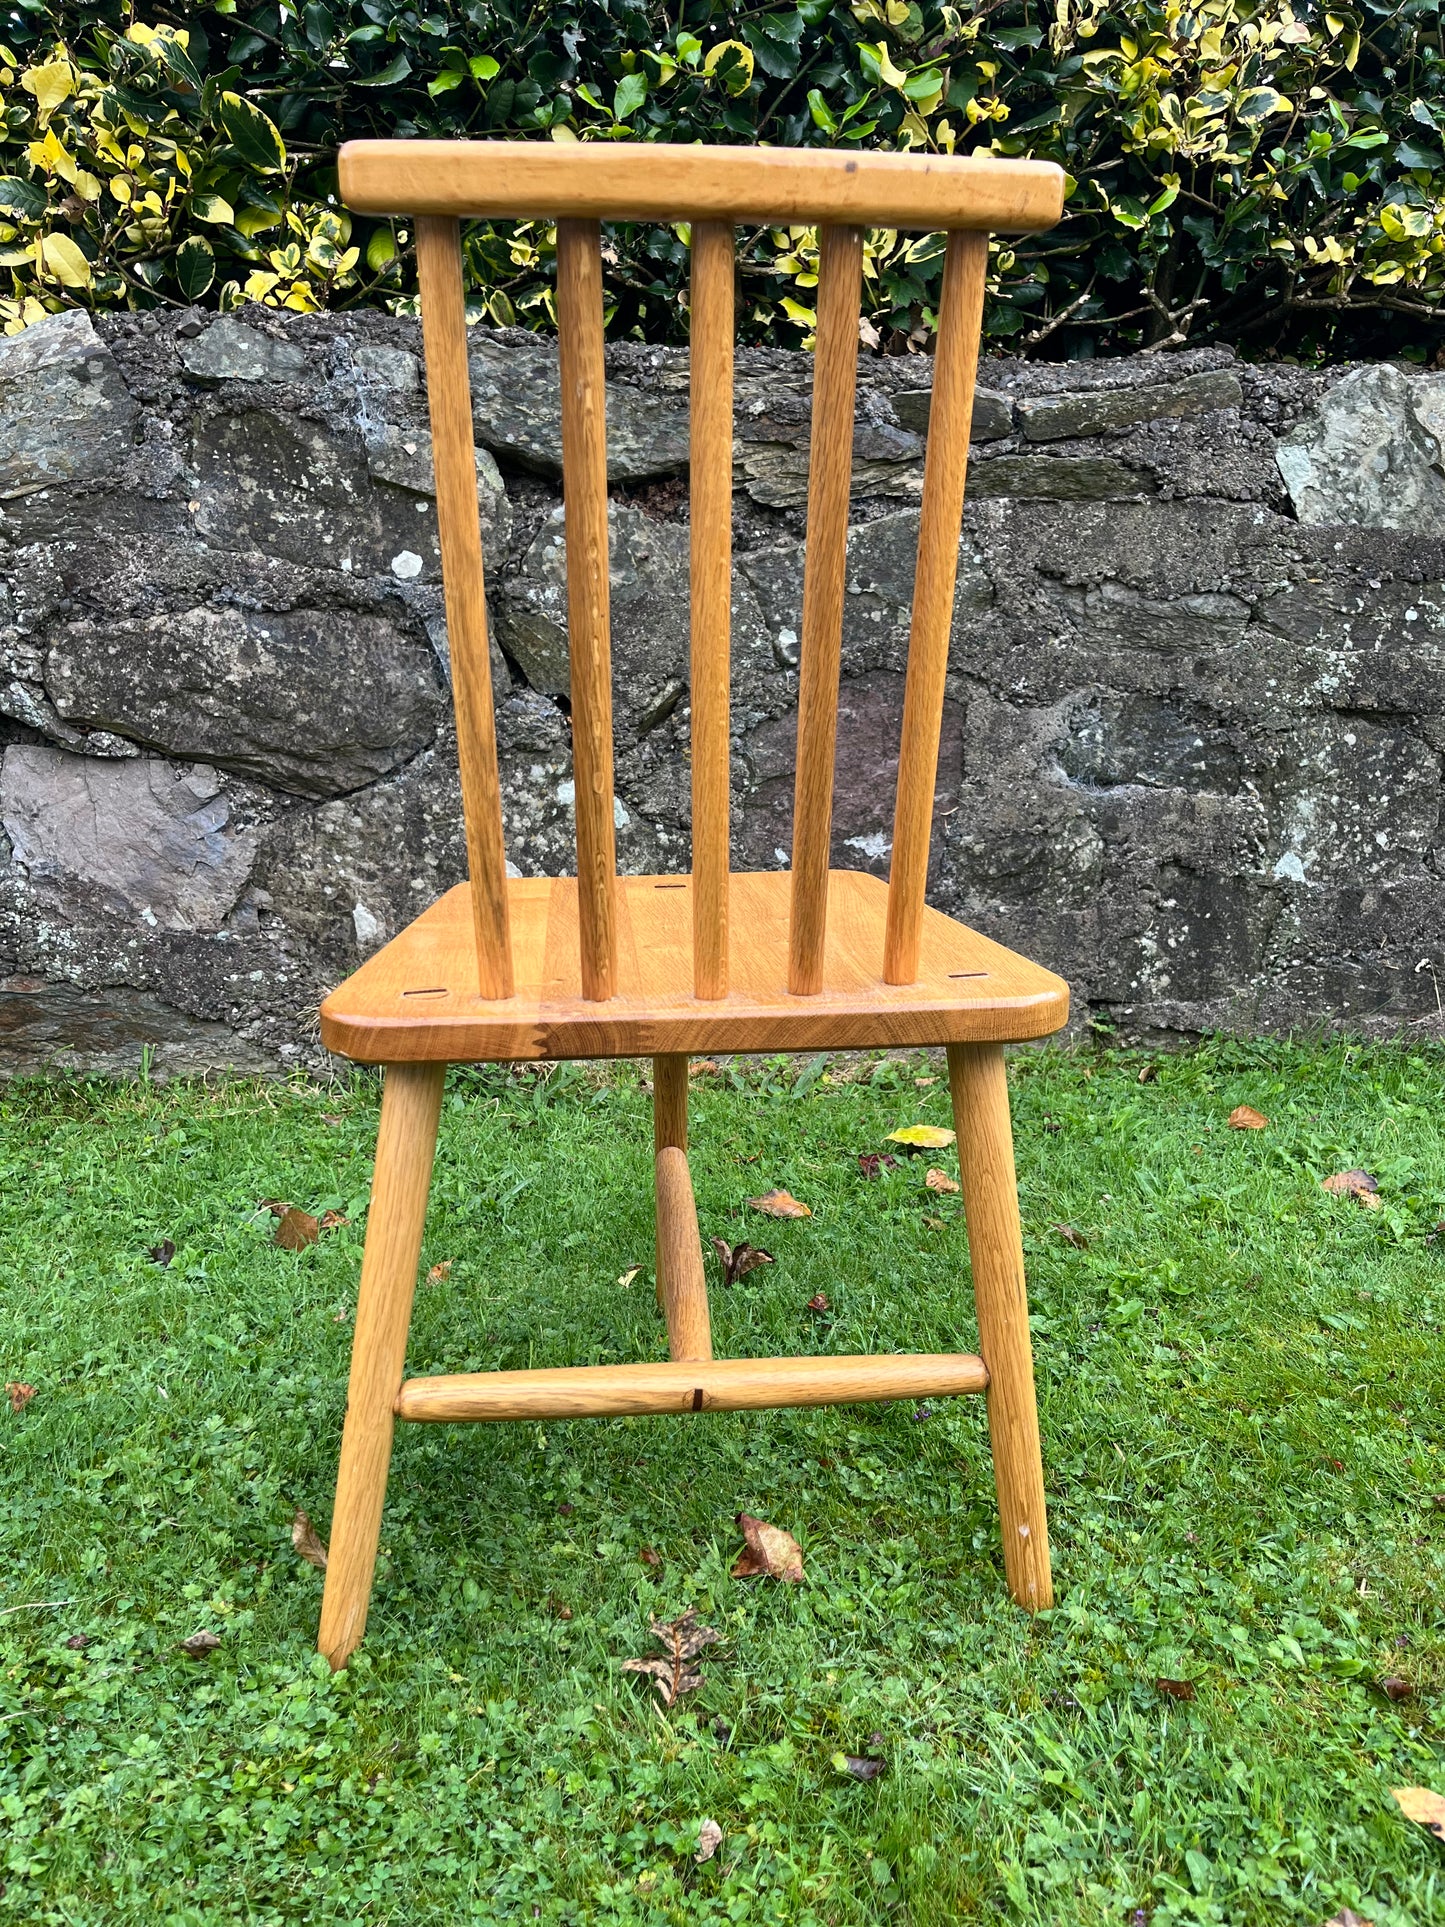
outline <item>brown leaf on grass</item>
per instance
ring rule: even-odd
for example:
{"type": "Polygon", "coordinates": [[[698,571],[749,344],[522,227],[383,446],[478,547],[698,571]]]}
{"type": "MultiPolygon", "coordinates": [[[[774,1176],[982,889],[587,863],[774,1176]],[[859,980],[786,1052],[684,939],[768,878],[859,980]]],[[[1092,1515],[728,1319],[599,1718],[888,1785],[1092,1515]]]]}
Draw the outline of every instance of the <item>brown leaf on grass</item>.
{"type": "Polygon", "coordinates": [[[771,1217],[782,1219],[801,1219],[812,1217],[812,1209],[784,1189],[775,1189],[755,1197],[750,1197],[747,1201],[749,1207],[771,1217]]]}
{"type": "Polygon", "coordinates": [[[1152,1064],[1147,1064],[1139,1071],[1137,1080],[1140,1085],[1158,1082],[1158,1068],[1152,1064]]]}
{"type": "Polygon", "coordinates": [[[731,1568],[732,1577],[771,1576],[788,1583],[801,1583],[804,1577],[801,1549],[791,1534],[745,1513],[738,1513],[737,1523],[745,1538],[745,1549],[731,1568]]]}
{"type": "Polygon", "coordinates": [[[304,1561],[320,1570],[326,1570],[328,1562],[328,1552],[305,1510],[297,1509],[292,1522],[291,1537],[293,1548],[304,1561]]]}
{"type": "Polygon", "coordinates": [[[712,1859],[723,1839],[722,1829],[713,1819],[707,1818],[702,1821],[699,1831],[698,1846],[693,1856],[695,1863],[702,1864],[712,1859]]]}
{"type": "Polygon", "coordinates": [[[1341,1907],[1337,1913],[1321,1924],[1321,1927],[1374,1927],[1374,1923],[1361,1916],[1347,1905],[1341,1907]]]}
{"type": "Polygon", "coordinates": [[[26,1408],[36,1394],[36,1387],[24,1382],[15,1381],[6,1383],[5,1388],[13,1412],[18,1414],[26,1408]]]}
{"type": "Polygon", "coordinates": [[[180,1643],[180,1650],[193,1659],[203,1659],[220,1646],[222,1642],[219,1636],[208,1630],[199,1630],[180,1643]]]}
{"type": "Polygon", "coordinates": [[[936,1076],[921,1076],[914,1079],[915,1086],[919,1088],[926,1088],[936,1084],[937,1080],[936,1076]]]}
{"type": "Polygon", "coordinates": [[[1391,1675],[1380,1678],[1378,1682],[1379,1689],[1390,1702],[1399,1703],[1410,1700],[1414,1697],[1414,1686],[1403,1677],[1391,1675]]]}
{"type": "Polygon", "coordinates": [[[863,1153],[857,1155],[857,1162],[862,1176],[866,1179],[876,1179],[884,1168],[897,1168],[899,1160],[889,1154],[863,1153]]]}
{"type": "Polygon", "coordinates": [[[775,1262],[773,1255],[745,1241],[734,1248],[721,1238],[712,1237],[710,1241],[716,1253],[723,1272],[723,1282],[730,1287],[756,1268],[775,1262]]]}
{"type": "Polygon", "coordinates": [[[885,1761],[880,1757],[854,1755],[838,1752],[831,1757],[831,1764],[838,1773],[862,1782],[870,1782],[881,1776],[885,1769],[885,1761]]]}
{"type": "Polygon", "coordinates": [[[1162,1695],[1186,1702],[1195,1701],[1196,1691],[1193,1681],[1160,1677],[1155,1679],[1154,1684],[1157,1691],[1162,1695]]]}
{"type": "Polygon", "coordinates": [[[1378,1183],[1373,1175],[1362,1169],[1352,1169],[1333,1174],[1321,1181],[1321,1188],[1332,1195],[1353,1197],[1365,1208],[1378,1209],[1382,1202],[1378,1194],[1378,1183]]]}
{"type": "Polygon", "coordinates": [[[661,1555],[653,1548],[649,1546],[643,1546],[639,1551],[638,1556],[641,1562],[651,1568],[658,1568],[662,1566],[663,1562],[661,1555]]]}
{"type": "Polygon", "coordinates": [[[81,1651],[85,1650],[91,1642],[89,1636],[83,1632],[76,1632],[65,1641],[65,1645],[68,1650],[81,1651]]]}
{"type": "Polygon", "coordinates": [[[453,1261],[449,1259],[434,1263],[428,1270],[426,1277],[426,1283],[433,1286],[449,1277],[453,1261]]]}
{"type": "Polygon", "coordinates": [[[273,1241],[283,1249],[299,1252],[319,1241],[320,1223],[315,1217],[295,1206],[289,1206],[278,1217],[273,1241]]]}
{"type": "Polygon", "coordinates": [[[709,1058],[706,1058],[689,1063],[689,1077],[718,1074],[719,1067],[716,1061],[709,1058]]]}
{"type": "Polygon", "coordinates": [[[619,1274],[616,1283],[621,1287],[628,1287],[640,1276],[643,1268],[635,1265],[627,1268],[623,1273],[619,1274]]]}
{"type": "Polygon", "coordinates": [[[1392,1795],[1405,1816],[1430,1831],[1437,1839],[1445,1841],[1445,1796],[1423,1787],[1406,1787],[1392,1790],[1392,1795]]]}
{"type": "Polygon", "coordinates": [[[1427,1246],[1433,1245],[1445,1239],[1445,1219],[1436,1223],[1433,1229],[1426,1235],[1425,1242],[1427,1246]]]}
{"type": "Polygon", "coordinates": [[[1068,1223],[1053,1223],[1047,1228],[1059,1236],[1065,1242],[1075,1249],[1084,1250],[1089,1247],[1089,1239],[1080,1231],[1068,1223]]]}
{"type": "Polygon", "coordinates": [[[176,1248],[173,1240],[168,1238],[147,1249],[146,1255],[150,1261],[163,1268],[168,1267],[175,1256],[176,1248]]]}
{"type": "Polygon", "coordinates": [[[931,1149],[943,1149],[956,1142],[956,1134],[952,1129],[924,1124],[916,1124],[903,1127],[888,1135],[887,1141],[901,1145],[909,1155],[916,1155],[931,1149]]]}
{"type": "Polygon", "coordinates": [[[698,1624],[698,1609],[692,1608],[672,1622],[650,1621],[651,1633],[666,1654],[665,1658],[629,1659],[622,1662],[622,1670],[650,1676],[664,1708],[673,1708],[683,1694],[697,1690],[703,1683],[703,1675],[694,1662],[706,1647],[720,1642],[723,1636],[716,1629],[698,1624]]]}
{"type": "Polygon", "coordinates": [[[1237,1130],[1261,1130],[1267,1128],[1269,1121],[1267,1117],[1249,1105],[1239,1105],[1230,1113],[1227,1122],[1229,1128],[1237,1130]]]}
{"type": "Polygon", "coordinates": [[[946,1228],[943,1220],[933,1216],[925,1215],[922,1220],[923,1225],[930,1230],[938,1231],[946,1228]]]}
{"type": "Polygon", "coordinates": [[[829,1301],[824,1293],[819,1292],[809,1299],[805,1306],[806,1310],[816,1313],[826,1313],[830,1307],[829,1301]]]}
{"type": "Polygon", "coordinates": [[[341,1126],[345,1121],[343,1114],[330,1113],[320,1113],[320,1120],[329,1126],[341,1126]]]}
{"type": "Polygon", "coordinates": [[[319,1231],[323,1233],[329,1230],[349,1225],[351,1221],[347,1215],[339,1210],[333,1208],[326,1211],[322,1214],[318,1222],[319,1231]]]}
{"type": "Polygon", "coordinates": [[[960,1190],[960,1184],[946,1172],[936,1167],[930,1167],[925,1174],[925,1185],[931,1192],[946,1194],[957,1194],[960,1190]]]}

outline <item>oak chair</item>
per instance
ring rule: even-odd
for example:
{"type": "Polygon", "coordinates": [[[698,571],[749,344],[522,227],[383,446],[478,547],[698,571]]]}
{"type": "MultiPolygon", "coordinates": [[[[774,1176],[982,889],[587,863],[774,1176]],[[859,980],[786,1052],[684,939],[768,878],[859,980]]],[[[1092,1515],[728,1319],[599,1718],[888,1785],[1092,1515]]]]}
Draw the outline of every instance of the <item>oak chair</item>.
{"type": "Polygon", "coordinates": [[[1040,230],[1059,219],[1064,177],[1049,163],[838,151],[446,141],[364,141],[341,149],[341,193],[353,210],[414,220],[470,882],[448,892],[324,1001],[321,1033],[329,1049],[386,1070],[318,1645],[340,1668],[364,1634],[395,1423],[733,1410],[986,1392],[1009,1591],[1030,1611],[1052,1603],[1049,1553],[1003,1045],[1054,1033],[1067,1018],[1067,985],[1057,977],[926,906],[924,898],[989,232],[1040,230]],[[946,1044],[982,1354],[715,1361],[687,1148],[688,1053],[791,1051],[946,1044]],[[670,1343],[667,1363],[404,1378],[404,1359],[447,1063],[629,1056],[653,1057],[658,1294],[670,1343]],[[477,215],[555,218],[577,858],[576,878],[507,877],[489,668],[458,220],[477,215]],[[618,877],[615,869],[600,219],[691,222],[691,618],[692,874],[618,877]],[[821,227],[791,873],[731,874],[728,854],[734,225],[764,221],[821,227]],[[889,880],[828,868],[864,227],[947,231],[889,880]]]}

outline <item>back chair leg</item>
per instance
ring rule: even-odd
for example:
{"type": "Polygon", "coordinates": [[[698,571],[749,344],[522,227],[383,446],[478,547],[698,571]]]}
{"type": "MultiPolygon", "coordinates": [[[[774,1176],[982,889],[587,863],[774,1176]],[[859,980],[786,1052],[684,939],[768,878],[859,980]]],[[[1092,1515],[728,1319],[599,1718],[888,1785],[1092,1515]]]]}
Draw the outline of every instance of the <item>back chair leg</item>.
{"type": "Polygon", "coordinates": [[[1005,1064],[1000,1044],[950,1045],[947,1053],[982,1355],[989,1372],[987,1403],[1007,1580],[1014,1601],[1032,1612],[1053,1606],[1047,1522],[1005,1064]]]}
{"type": "Polygon", "coordinates": [[[393,1064],[386,1067],[378,1140],[356,1316],[348,1394],[318,1645],[334,1669],[341,1669],[363,1636],[370,1599],[394,1429],[394,1404],[402,1382],[407,1339],[431,1178],[445,1072],[444,1064],[393,1064]]]}

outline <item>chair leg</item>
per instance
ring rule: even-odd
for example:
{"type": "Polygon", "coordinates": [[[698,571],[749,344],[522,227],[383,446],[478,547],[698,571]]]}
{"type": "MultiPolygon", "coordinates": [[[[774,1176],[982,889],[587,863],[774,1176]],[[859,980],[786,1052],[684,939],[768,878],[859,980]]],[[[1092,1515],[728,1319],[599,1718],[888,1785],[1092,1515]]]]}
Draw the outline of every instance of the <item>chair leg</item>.
{"type": "Polygon", "coordinates": [[[393,1064],[386,1067],[378,1140],[359,1291],[346,1410],[318,1645],[334,1669],[341,1669],[362,1638],[368,1612],[394,1428],[394,1403],[400,1388],[433,1163],[445,1071],[443,1064],[393,1064]]]}
{"type": "Polygon", "coordinates": [[[1007,1580],[1014,1601],[1032,1612],[1053,1604],[1047,1522],[1005,1064],[1000,1044],[950,1045],[947,1054],[982,1354],[990,1375],[987,1402],[1007,1580]]]}

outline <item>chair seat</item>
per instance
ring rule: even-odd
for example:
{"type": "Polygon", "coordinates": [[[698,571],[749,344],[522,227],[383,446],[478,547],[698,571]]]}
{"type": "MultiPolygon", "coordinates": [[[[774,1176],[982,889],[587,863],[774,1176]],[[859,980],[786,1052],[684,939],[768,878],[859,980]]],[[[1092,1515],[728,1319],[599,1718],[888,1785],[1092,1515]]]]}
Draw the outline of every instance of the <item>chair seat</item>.
{"type": "Polygon", "coordinates": [[[1050,1035],[1067,1021],[1069,988],[1062,979],[930,908],[925,910],[918,982],[889,986],[881,978],[888,886],[865,872],[830,872],[824,990],[816,996],[793,996],[787,989],[790,876],[779,872],[734,874],[731,895],[731,992],[720,1001],[699,1001],[692,993],[692,886],[686,876],[636,876],[616,879],[620,994],[602,1004],[581,995],[576,879],[512,879],[510,903],[516,994],[503,1002],[477,996],[469,886],[461,884],[442,897],[328,997],[321,1008],[321,1039],[330,1050],[362,1062],[452,1062],[627,1057],[663,1054],[917,1046],[950,1042],[1019,1041],[1050,1035]]]}

